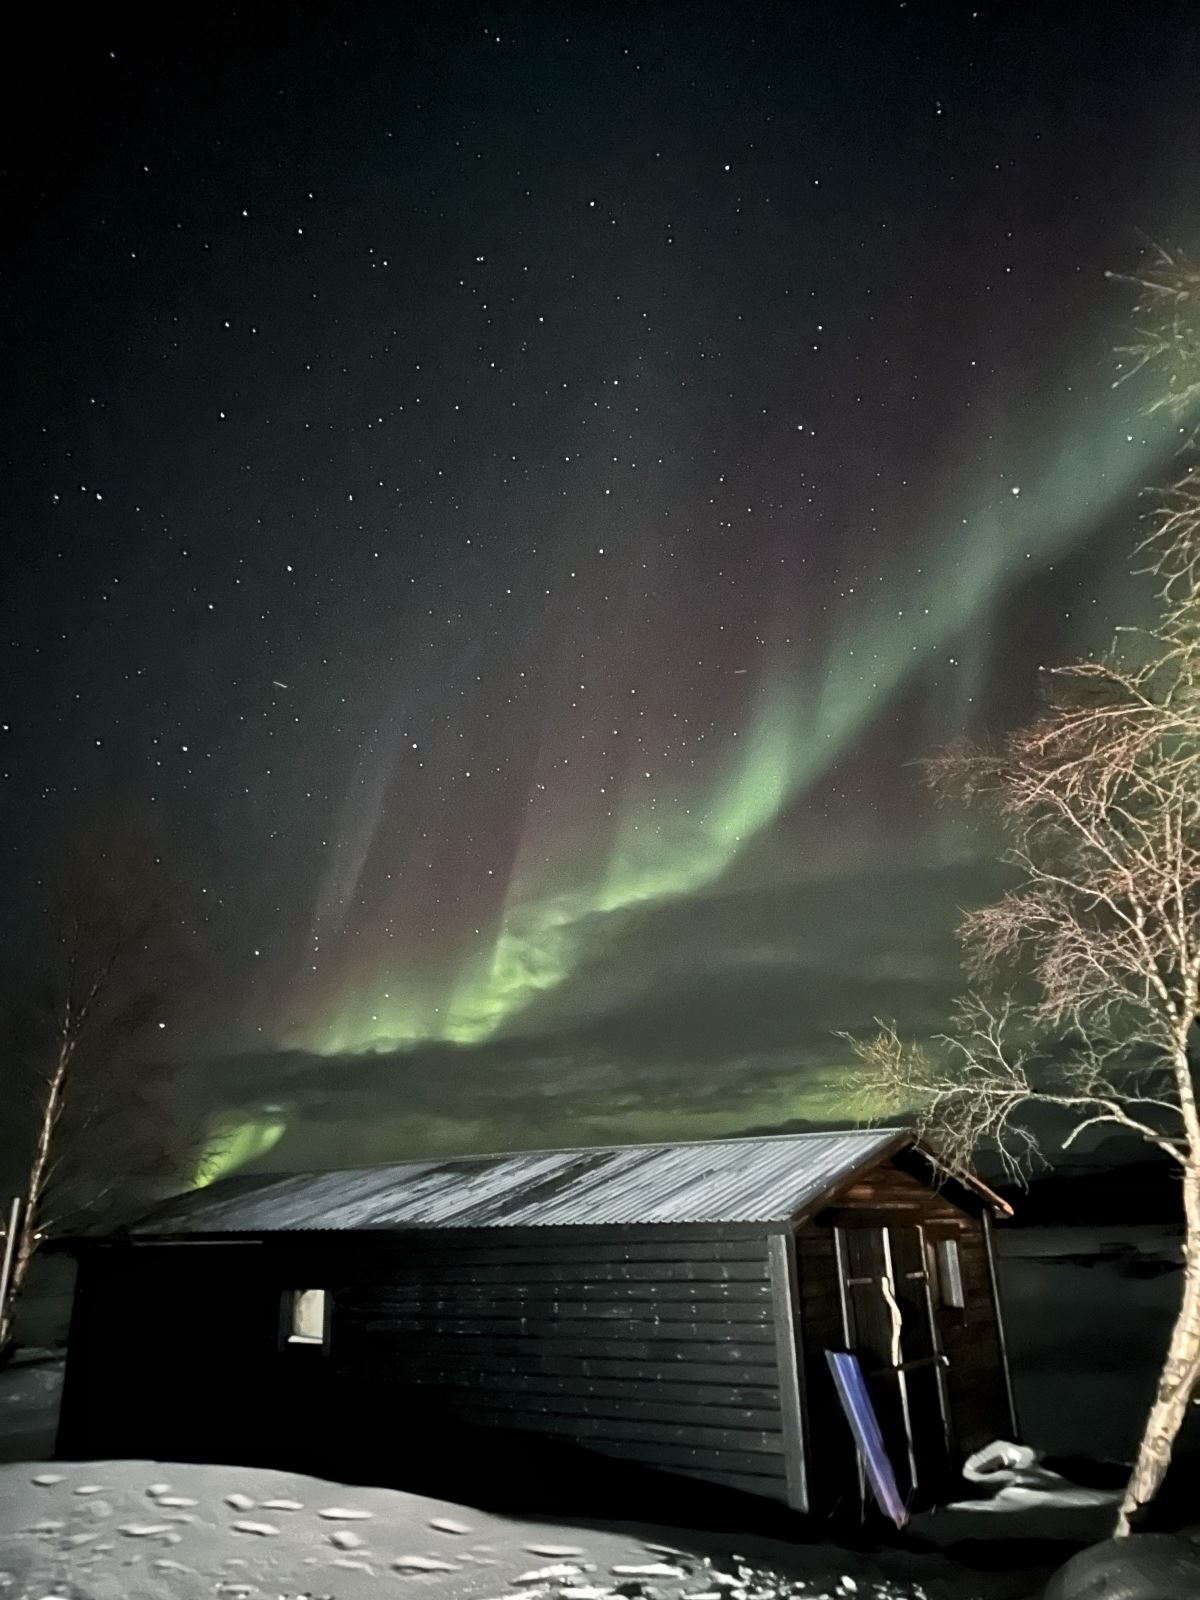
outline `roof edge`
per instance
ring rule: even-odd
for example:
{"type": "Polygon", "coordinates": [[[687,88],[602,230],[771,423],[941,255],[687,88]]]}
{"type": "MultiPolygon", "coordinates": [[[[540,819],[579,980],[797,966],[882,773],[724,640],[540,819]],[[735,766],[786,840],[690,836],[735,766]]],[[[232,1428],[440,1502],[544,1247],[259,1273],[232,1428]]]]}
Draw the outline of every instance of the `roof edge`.
{"type": "Polygon", "coordinates": [[[935,1148],[913,1130],[880,1128],[877,1132],[895,1134],[890,1142],[863,1159],[853,1170],[843,1173],[835,1184],[795,1213],[790,1220],[793,1225],[809,1220],[819,1210],[829,1205],[831,1201],[851,1187],[866,1173],[882,1162],[890,1159],[905,1149],[914,1149],[928,1162],[934,1174],[941,1174],[945,1180],[957,1183],[976,1194],[986,1207],[1000,1217],[1011,1218],[1015,1214],[1012,1206],[968,1168],[946,1162],[935,1148]]]}

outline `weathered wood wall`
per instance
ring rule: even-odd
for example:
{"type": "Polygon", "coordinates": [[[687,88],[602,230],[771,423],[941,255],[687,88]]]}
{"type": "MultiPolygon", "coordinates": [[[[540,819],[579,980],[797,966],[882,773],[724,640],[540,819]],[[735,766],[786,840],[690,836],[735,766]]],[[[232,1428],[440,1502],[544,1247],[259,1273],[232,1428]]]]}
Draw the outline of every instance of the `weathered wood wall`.
{"type": "Polygon", "coordinates": [[[904,1167],[905,1156],[899,1162],[882,1163],[843,1192],[836,1205],[818,1214],[798,1235],[806,1335],[810,1348],[810,1404],[819,1414],[829,1406],[832,1386],[824,1369],[824,1348],[837,1348],[843,1342],[837,1266],[833,1238],[834,1224],[920,1225],[929,1239],[952,1237],[958,1241],[966,1306],[960,1310],[940,1306],[936,1313],[939,1334],[948,1362],[946,1378],[954,1454],[960,1462],[972,1451],[1012,1430],[997,1307],[990,1277],[983,1220],[955,1204],[948,1190],[934,1188],[904,1167]]]}
{"type": "Polygon", "coordinates": [[[281,1460],[357,1415],[395,1433],[447,1422],[537,1435],[780,1500],[787,1500],[784,1436],[766,1232],[555,1228],[497,1237],[496,1232],[282,1236],[257,1243],[146,1245],[101,1250],[83,1270],[61,1443],[65,1451],[240,1459],[275,1451],[281,1460]],[[324,1288],[332,1294],[329,1352],[279,1344],[279,1304],[285,1289],[324,1288]]]}
{"type": "Polygon", "coordinates": [[[765,1235],[631,1230],[604,1232],[558,1229],[510,1243],[494,1234],[410,1238],[361,1273],[338,1280],[329,1359],[337,1371],[389,1388],[414,1386],[463,1422],[545,1433],[598,1451],[779,1499],[786,1497],[782,1415],[765,1235]]]}

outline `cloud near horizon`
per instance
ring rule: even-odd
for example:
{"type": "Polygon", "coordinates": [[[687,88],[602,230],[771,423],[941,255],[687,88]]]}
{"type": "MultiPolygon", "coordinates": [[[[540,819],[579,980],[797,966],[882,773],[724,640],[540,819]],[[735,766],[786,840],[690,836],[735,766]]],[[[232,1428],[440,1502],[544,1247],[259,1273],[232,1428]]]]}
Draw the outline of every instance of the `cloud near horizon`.
{"type": "Polygon", "coordinates": [[[252,1156],[248,1165],[280,1170],[525,1148],[711,1136],[802,1121],[844,1121],[855,1115],[845,1091],[846,1048],[838,1032],[868,1033],[876,1017],[895,1019],[913,1037],[927,1037],[942,1027],[960,982],[954,933],[959,907],[980,896],[981,862],[965,853],[947,860],[870,861],[864,858],[800,882],[731,885],[685,901],[650,904],[619,913],[619,927],[576,931],[589,951],[569,980],[521,1014],[519,1028],[476,1042],[402,1042],[333,1055],[295,1049],[252,1051],[205,1063],[203,1093],[234,1122],[285,1125],[274,1147],[252,1156]]]}

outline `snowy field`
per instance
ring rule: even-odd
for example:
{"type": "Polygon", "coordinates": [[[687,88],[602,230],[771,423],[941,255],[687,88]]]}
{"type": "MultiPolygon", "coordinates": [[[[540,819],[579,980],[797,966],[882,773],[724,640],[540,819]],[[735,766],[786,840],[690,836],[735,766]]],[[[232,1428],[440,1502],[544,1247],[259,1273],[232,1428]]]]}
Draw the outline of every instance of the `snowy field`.
{"type": "Polygon", "coordinates": [[[1041,1591],[1030,1575],[973,1573],[934,1551],[856,1554],[828,1545],[749,1540],[721,1549],[703,1536],[642,1526],[602,1527],[515,1520],[391,1490],[344,1486],[294,1474],[148,1462],[10,1464],[0,1468],[0,1595],[5,1600],[333,1600],[368,1600],[390,1594],[450,1600],[626,1600],[926,1600],[1017,1600],[1041,1591]]]}

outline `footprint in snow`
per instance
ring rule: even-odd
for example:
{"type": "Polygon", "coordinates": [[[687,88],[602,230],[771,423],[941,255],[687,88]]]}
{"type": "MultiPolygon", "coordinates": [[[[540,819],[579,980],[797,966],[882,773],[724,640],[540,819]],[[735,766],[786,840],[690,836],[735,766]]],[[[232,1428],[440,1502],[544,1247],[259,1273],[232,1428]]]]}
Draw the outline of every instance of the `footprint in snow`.
{"type": "Polygon", "coordinates": [[[226,1505],[237,1511],[247,1511],[253,1509],[256,1503],[254,1499],[242,1493],[233,1493],[224,1497],[226,1505]]]}
{"type": "Polygon", "coordinates": [[[467,1535],[473,1531],[470,1526],[453,1518],[439,1517],[430,1519],[429,1526],[436,1530],[455,1535],[467,1535]]]}
{"type": "Polygon", "coordinates": [[[56,1485],[65,1481],[65,1475],[52,1473],[42,1473],[33,1477],[31,1481],[35,1486],[47,1487],[56,1485]]]}
{"type": "Polygon", "coordinates": [[[325,1520],[366,1520],[372,1518],[373,1513],[362,1509],[331,1507],[318,1510],[317,1515],[325,1520]]]}
{"type": "Polygon", "coordinates": [[[278,1535],[279,1529],[271,1523],[246,1520],[241,1520],[231,1523],[232,1531],[266,1537],[278,1535]]]}
{"type": "Polygon", "coordinates": [[[122,1534],[129,1537],[140,1538],[163,1536],[172,1532],[170,1525],[165,1523],[129,1523],[120,1526],[118,1530],[122,1534]]]}
{"type": "Polygon", "coordinates": [[[262,1502],[262,1508],[270,1510],[295,1512],[304,1510],[302,1503],[293,1499],[270,1499],[262,1502]]]}
{"type": "Polygon", "coordinates": [[[563,1558],[584,1556],[586,1552],[584,1548],[579,1546],[562,1544],[537,1543],[524,1545],[524,1549],[529,1553],[541,1556],[563,1558]]]}
{"type": "Polygon", "coordinates": [[[418,1555],[405,1555],[395,1559],[392,1564],[394,1570],[420,1572],[452,1572],[460,1570],[456,1564],[439,1559],[418,1555]]]}

